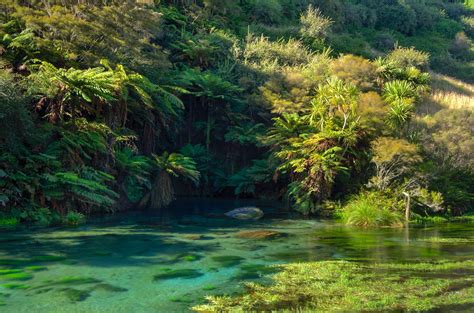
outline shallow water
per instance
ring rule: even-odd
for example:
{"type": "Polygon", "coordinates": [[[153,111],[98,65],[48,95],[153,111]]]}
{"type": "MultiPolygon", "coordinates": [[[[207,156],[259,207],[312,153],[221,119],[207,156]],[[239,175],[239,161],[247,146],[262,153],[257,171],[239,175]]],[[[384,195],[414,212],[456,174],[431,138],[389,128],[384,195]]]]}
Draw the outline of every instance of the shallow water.
{"type": "Polygon", "coordinates": [[[345,259],[363,262],[407,262],[472,259],[474,255],[474,224],[450,224],[414,227],[407,229],[385,229],[361,230],[345,227],[332,221],[294,219],[273,205],[257,203],[267,214],[260,221],[237,221],[224,217],[222,213],[240,206],[252,204],[248,202],[216,200],[189,200],[176,202],[168,214],[132,213],[121,214],[94,220],[79,228],[0,230],[0,306],[1,312],[186,312],[190,306],[203,301],[206,294],[231,294],[240,292],[244,281],[266,281],[273,269],[263,266],[291,262],[337,259],[345,259]],[[237,232],[261,229],[276,231],[285,235],[269,240],[239,238],[237,232]],[[6,274],[1,270],[14,270],[6,274]]]}

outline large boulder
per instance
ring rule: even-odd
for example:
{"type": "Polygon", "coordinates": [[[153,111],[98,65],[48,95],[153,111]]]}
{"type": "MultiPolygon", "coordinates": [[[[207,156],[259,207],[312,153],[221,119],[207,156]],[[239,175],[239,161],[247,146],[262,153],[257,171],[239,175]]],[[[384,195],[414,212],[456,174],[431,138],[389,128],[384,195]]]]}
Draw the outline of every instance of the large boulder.
{"type": "Polygon", "coordinates": [[[256,207],[242,207],[230,211],[224,214],[226,215],[226,216],[237,219],[242,220],[256,220],[261,218],[264,214],[262,210],[256,207]]]}

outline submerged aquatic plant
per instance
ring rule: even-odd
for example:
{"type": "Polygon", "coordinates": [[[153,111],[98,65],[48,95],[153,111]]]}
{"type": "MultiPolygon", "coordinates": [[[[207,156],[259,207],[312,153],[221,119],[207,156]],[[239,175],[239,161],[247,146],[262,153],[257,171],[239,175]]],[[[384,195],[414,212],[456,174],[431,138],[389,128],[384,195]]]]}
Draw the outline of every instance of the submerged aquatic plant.
{"type": "Polygon", "coordinates": [[[474,271],[474,261],[452,262],[448,261],[436,263],[408,264],[361,264],[344,261],[324,261],[318,262],[292,264],[281,266],[282,271],[273,277],[274,283],[269,285],[263,285],[252,283],[247,283],[247,291],[244,295],[230,296],[207,296],[208,304],[193,306],[194,310],[200,312],[296,311],[312,312],[317,311],[336,311],[349,312],[372,311],[429,311],[437,308],[449,310],[449,305],[471,305],[474,298],[474,288],[472,278],[474,271]],[[451,270],[461,270],[467,275],[449,275],[451,270]]]}
{"type": "Polygon", "coordinates": [[[174,270],[168,269],[164,269],[162,273],[156,275],[152,278],[156,281],[162,280],[179,278],[188,279],[195,278],[203,275],[203,273],[198,270],[194,269],[178,269],[174,270]]]}

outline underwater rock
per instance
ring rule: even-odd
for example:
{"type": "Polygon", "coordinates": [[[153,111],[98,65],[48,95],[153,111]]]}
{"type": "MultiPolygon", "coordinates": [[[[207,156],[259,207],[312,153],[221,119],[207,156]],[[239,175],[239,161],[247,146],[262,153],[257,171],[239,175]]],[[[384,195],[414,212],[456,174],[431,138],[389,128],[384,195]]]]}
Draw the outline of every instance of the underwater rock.
{"type": "Polygon", "coordinates": [[[128,289],[120,287],[105,283],[101,283],[99,284],[98,284],[91,289],[96,290],[101,290],[109,292],[124,292],[128,291],[128,289]]]}
{"type": "Polygon", "coordinates": [[[229,267],[234,266],[240,264],[243,259],[244,261],[244,258],[239,256],[227,255],[224,255],[220,256],[215,256],[211,257],[212,260],[218,263],[223,267],[229,267]]]}
{"type": "Polygon", "coordinates": [[[190,279],[199,277],[203,275],[203,273],[195,269],[179,269],[175,270],[165,269],[163,273],[158,274],[154,276],[154,281],[169,279],[181,278],[186,279],[190,279]]]}
{"type": "Polygon", "coordinates": [[[44,285],[39,287],[55,286],[58,285],[76,285],[91,284],[100,283],[101,281],[94,278],[89,277],[71,276],[67,276],[53,281],[49,281],[44,285]]]}
{"type": "Polygon", "coordinates": [[[225,216],[241,220],[256,220],[261,218],[264,214],[262,210],[256,207],[242,207],[230,211],[224,214],[225,216]]]}
{"type": "Polygon", "coordinates": [[[78,302],[86,300],[90,295],[89,291],[75,289],[73,288],[65,288],[60,291],[72,302],[78,302]]]}
{"type": "Polygon", "coordinates": [[[287,235],[284,233],[279,232],[270,230],[253,230],[251,231],[241,231],[236,234],[237,238],[251,239],[264,240],[273,239],[285,236],[287,235]]]}

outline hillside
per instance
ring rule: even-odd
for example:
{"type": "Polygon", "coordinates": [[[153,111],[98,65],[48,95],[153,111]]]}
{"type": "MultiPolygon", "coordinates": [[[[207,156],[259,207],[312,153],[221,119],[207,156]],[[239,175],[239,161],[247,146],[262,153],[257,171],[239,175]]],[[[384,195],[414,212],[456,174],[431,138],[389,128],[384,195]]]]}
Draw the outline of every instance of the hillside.
{"type": "Polygon", "coordinates": [[[474,80],[473,46],[474,22],[472,1],[419,0],[289,0],[73,1],[1,0],[0,5],[0,149],[0,216],[7,223],[79,223],[89,214],[134,209],[164,209],[178,196],[262,197],[285,201],[288,207],[303,214],[334,214],[353,224],[401,225],[407,204],[414,219],[423,216],[450,216],[472,212],[474,200],[473,84],[474,80]],[[374,211],[374,221],[364,215],[365,209],[374,211]]]}

